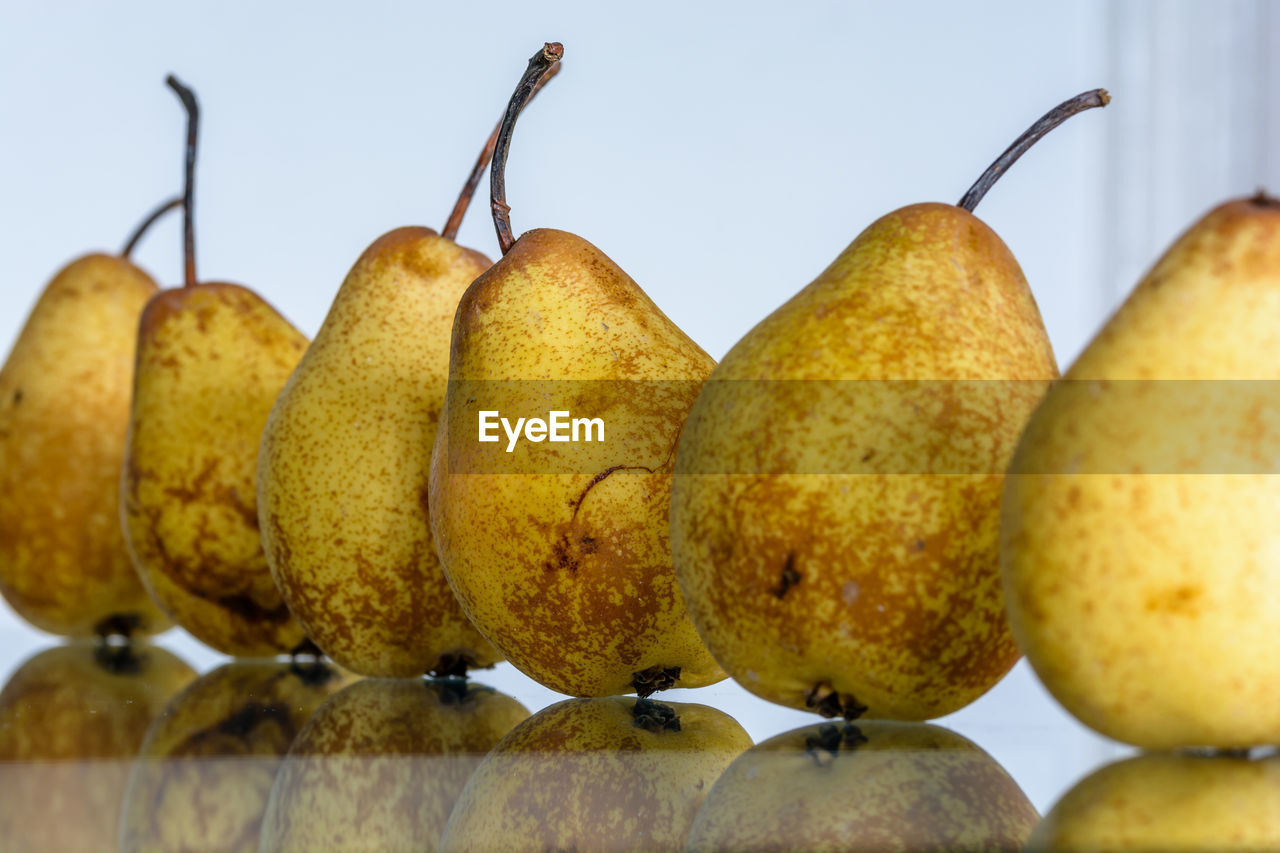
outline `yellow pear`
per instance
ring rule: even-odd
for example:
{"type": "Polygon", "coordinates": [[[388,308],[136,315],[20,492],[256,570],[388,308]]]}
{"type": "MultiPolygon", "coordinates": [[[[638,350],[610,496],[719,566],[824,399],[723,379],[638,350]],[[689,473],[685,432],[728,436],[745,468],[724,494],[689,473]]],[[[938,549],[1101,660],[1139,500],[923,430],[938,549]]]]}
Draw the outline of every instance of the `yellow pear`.
{"type": "MultiPolygon", "coordinates": [[[[463,675],[468,667],[493,666],[502,656],[476,630],[463,613],[442,572],[431,533],[427,489],[431,450],[448,379],[449,337],[460,294],[491,262],[453,241],[475,184],[469,180],[443,235],[422,227],[398,228],[379,238],[363,253],[345,279],[322,326],[275,403],[261,439],[258,477],[259,519],[267,558],[275,582],[309,637],[332,659],[353,671],[372,676],[463,675]]],[[[487,147],[472,176],[478,179],[492,150],[487,147]]]]}
{"type": "MultiPolygon", "coordinates": [[[[665,316],[626,273],[591,243],[566,232],[540,228],[511,241],[500,190],[495,192],[493,209],[505,256],[466,289],[453,324],[448,388],[431,464],[429,502],[433,534],[446,576],[470,619],[516,668],[551,689],[578,697],[706,685],[723,678],[689,619],[672,570],[666,525],[674,446],[686,414],[714,361],[665,316]],[[578,431],[580,442],[542,441],[531,428],[518,452],[506,453],[507,439],[482,442],[478,426],[488,414],[511,420],[547,418],[555,410],[600,424],[578,431]]],[[[531,63],[507,111],[493,164],[495,186],[499,186],[513,123],[538,75],[558,58],[559,45],[549,45],[531,63]]]]}
{"type": "Polygon", "coordinates": [[[256,495],[257,444],[273,402],[305,348],[308,340],[251,290],[232,284],[212,283],[161,291],[147,305],[138,337],[138,364],[121,487],[126,540],[143,581],[166,612],[201,641],[224,653],[241,656],[267,656],[291,650],[305,638],[302,629],[292,618],[271,577],[259,536],[256,495]]]}
{"type": "Polygon", "coordinates": [[[121,805],[132,762],[149,728],[171,697],[196,678],[193,669],[164,649],[144,645],[114,646],[79,642],[38,652],[17,669],[0,692],[0,837],[6,850],[55,851],[115,851],[121,805]]]}
{"type": "Polygon", "coordinates": [[[150,599],[135,573],[120,530],[118,479],[124,449],[140,312],[157,288],[151,277],[128,259],[129,250],[157,215],[174,207],[169,202],[143,223],[120,256],[97,253],[78,258],[61,270],[45,288],[0,371],[0,594],[19,615],[41,630],[61,635],[154,634],[170,624],[150,599]]]}
{"type": "Polygon", "coordinates": [[[924,720],[954,712],[987,691],[1015,664],[1019,654],[1006,623],[997,564],[1001,476],[1025,422],[1057,368],[1034,297],[1014,257],[995,232],[970,212],[986,186],[1035,140],[1075,111],[1105,103],[1105,92],[1080,95],[1046,115],[991,166],[960,204],[916,203],[871,223],[816,279],[749,332],[720,362],[694,407],[679,442],[671,511],[671,540],[677,574],[696,625],[717,660],[745,689],[772,702],[833,716],[924,720]]]}
{"type": "Polygon", "coordinates": [[[176,695],[152,724],[132,766],[122,811],[119,850],[123,853],[184,850],[257,851],[260,827],[275,776],[289,747],[312,713],[328,698],[353,680],[348,674],[324,664],[308,662],[241,661],[227,664],[207,673],[176,695]]]}
{"type": "Polygon", "coordinates": [[[498,741],[530,713],[512,697],[456,679],[425,681],[421,679],[364,679],[335,694],[316,711],[294,741],[276,779],[261,832],[260,853],[320,850],[345,853],[436,848],[452,809],[473,770],[498,741]]]}
{"type": "Polygon", "coordinates": [[[268,656],[290,651],[304,641],[303,630],[291,616],[271,576],[258,527],[256,478],[259,441],[272,405],[307,346],[307,339],[256,293],[238,285],[220,283],[196,284],[191,225],[190,194],[196,116],[193,96],[171,77],[170,82],[190,103],[187,208],[186,286],[160,291],[146,304],[138,331],[137,361],[125,456],[120,474],[121,512],[127,546],[144,584],[166,613],[200,640],[223,653],[239,656],[268,656]]]}
{"type": "Polygon", "coordinates": [[[1275,389],[1280,373],[1280,203],[1260,196],[1225,202],[1190,228],[1144,278],[1035,412],[1012,463],[1003,502],[1002,566],[1013,633],[1046,688],[1078,719],[1106,736],[1150,749],[1183,746],[1241,747],[1280,743],[1280,659],[1273,652],[1280,626],[1280,543],[1274,517],[1280,502],[1280,416],[1275,389]]]}
{"type": "Polygon", "coordinates": [[[1021,850],[1039,819],[1033,806],[1011,776],[981,748],[959,734],[929,724],[873,721],[839,726],[832,723],[804,727],[765,740],[743,753],[721,776],[709,792],[691,827],[686,851],[759,850],[848,851],[1021,850]]]}
{"type": "Polygon", "coordinates": [[[442,851],[681,850],[697,810],[718,776],[752,743],[734,718],[708,706],[616,697],[569,700],[547,707],[519,725],[498,743],[473,774],[459,798],[445,830],[442,851]]]}
{"type": "Polygon", "coordinates": [[[1079,782],[1057,802],[1031,835],[1026,850],[1047,853],[1098,851],[1272,851],[1280,849],[1280,756],[1251,759],[1241,756],[1155,753],[1139,755],[1101,768],[1079,782]]]}

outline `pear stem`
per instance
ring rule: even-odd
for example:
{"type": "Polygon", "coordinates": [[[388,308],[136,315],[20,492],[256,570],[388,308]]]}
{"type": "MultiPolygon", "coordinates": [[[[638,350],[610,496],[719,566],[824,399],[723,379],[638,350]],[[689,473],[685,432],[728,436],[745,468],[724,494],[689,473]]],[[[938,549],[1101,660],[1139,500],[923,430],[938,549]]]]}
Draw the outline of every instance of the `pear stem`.
{"type": "Polygon", "coordinates": [[[121,252],[122,258],[129,259],[136,245],[153,224],[166,214],[182,205],[185,200],[179,195],[166,201],[154,209],[135,229],[127,240],[121,252]]]}
{"type": "Polygon", "coordinates": [[[184,285],[192,288],[197,284],[195,258],[195,248],[193,220],[194,172],[198,136],[199,108],[194,92],[180,82],[172,74],[167,77],[165,82],[179,97],[187,113],[188,119],[185,158],[185,168],[183,202],[184,212],[184,285]]]}
{"type": "MultiPolygon", "coordinates": [[[[452,241],[456,239],[461,224],[478,184],[488,167],[494,152],[501,127],[501,121],[495,126],[473,168],[459,196],[442,232],[443,237],[452,241]]],[[[557,63],[550,66],[540,78],[530,96],[531,101],[547,82],[559,72],[561,66],[557,63]]]]}
{"type": "Polygon", "coordinates": [[[509,218],[510,209],[505,200],[505,169],[511,138],[517,118],[532,97],[542,76],[563,57],[563,47],[558,41],[544,44],[542,49],[531,58],[525,71],[510,100],[501,123],[491,166],[491,203],[493,218],[501,251],[504,256],[515,243],[510,227],[509,218]]]}
{"type": "Polygon", "coordinates": [[[1088,109],[1106,106],[1110,100],[1110,94],[1104,89],[1095,89],[1080,94],[1058,105],[1039,119],[998,157],[986,170],[960,200],[958,205],[971,213],[991,187],[1015,161],[1040,139],[1069,118],[1088,109]]]}
{"type": "Polygon", "coordinates": [[[1280,206],[1280,199],[1269,195],[1264,187],[1259,186],[1254,195],[1249,199],[1255,206],[1262,207],[1273,207],[1280,206]]]}

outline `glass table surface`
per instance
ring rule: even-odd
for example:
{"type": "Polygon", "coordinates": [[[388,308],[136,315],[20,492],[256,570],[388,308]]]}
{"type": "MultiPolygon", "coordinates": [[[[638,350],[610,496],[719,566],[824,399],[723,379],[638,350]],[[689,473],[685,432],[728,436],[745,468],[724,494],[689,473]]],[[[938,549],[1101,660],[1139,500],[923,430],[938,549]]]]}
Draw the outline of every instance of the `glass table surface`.
{"type": "Polygon", "coordinates": [[[314,659],[230,661],[176,630],[135,648],[77,644],[18,628],[0,633],[0,851],[385,850],[621,850],[1280,849],[1280,760],[1272,749],[1234,755],[1143,753],[1090,732],[1056,706],[1024,662],[975,704],[930,724],[829,720],[759,700],[731,681],[695,690],[671,690],[650,696],[577,701],[546,690],[505,663],[461,681],[362,679],[314,659]]]}

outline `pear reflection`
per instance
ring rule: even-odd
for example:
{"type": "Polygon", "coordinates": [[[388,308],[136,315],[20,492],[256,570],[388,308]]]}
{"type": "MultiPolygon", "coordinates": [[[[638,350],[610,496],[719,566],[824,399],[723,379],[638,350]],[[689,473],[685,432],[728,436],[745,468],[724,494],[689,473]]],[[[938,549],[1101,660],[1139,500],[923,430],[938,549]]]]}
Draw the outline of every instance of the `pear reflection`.
{"type": "Polygon", "coordinates": [[[115,851],[124,786],[132,763],[149,726],[170,698],[195,678],[195,671],[167,650],[141,645],[114,647],[85,641],[43,650],[22,663],[0,693],[0,850],[115,851]]]}
{"type": "Polygon", "coordinates": [[[512,697],[461,680],[369,679],[353,684],[329,699],[311,718],[296,739],[276,779],[262,832],[261,852],[430,850],[436,847],[450,813],[469,776],[492,747],[530,712],[512,697]]]}
{"type": "Polygon", "coordinates": [[[1052,809],[1033,835],[1027,848],[1038,851],[1183,851],[1280,850],[1280,757],[1274,753],[1264,758],[1166,753],[1141,755],[1105,766],[1075,785],[1052,809]]]}
{"type": "Polygon", "coordinates": [[[339,670],[322,664],[267,661],[238,661],[209,672],[172,699],[148,731],[130,777],[122,815],[120,851],[257,851],[260,824],[278,767],[298,731],[319,705],[351,679],[339,670]]]}
{"type": "Polygon", "coordinates": [[[745,753],[721,776],[695,819],[686,849],[693,851],[871,850],[878,851],[1021,850],[1038,819],[1035,809],[1008,773],[978,746],[949,730],[926,724],[872,721],[849,724],[825,724],[803,727],[764,741],[745,753]]]}
{"type": "Polygon", "coordinates": [[[540,711],[510,732],[478,767],[459,798],[442,840],[442,850],[540,851],[680,850],[693,816],[715,779],[752,742],[738,723],[723,712],[705,706],[615,697],[567,700],[540,711]]]}

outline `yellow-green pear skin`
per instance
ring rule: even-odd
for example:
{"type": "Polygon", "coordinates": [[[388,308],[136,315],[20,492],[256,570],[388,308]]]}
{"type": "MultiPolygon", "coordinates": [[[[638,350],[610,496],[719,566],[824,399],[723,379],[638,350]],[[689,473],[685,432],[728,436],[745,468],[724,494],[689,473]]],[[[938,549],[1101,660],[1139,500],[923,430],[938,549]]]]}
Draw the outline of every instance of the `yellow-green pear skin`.
{"type": "Polygon", "coordinates": [[[1021,851],[1040,817],[1015,780],[980,747],[959,734],[934,725],[869,720],[847,727],[833,723],[803,727],[765,740],[743,753],[721,776],[709,792],[691,827],[685,851],[871,851],[875,853],[966,850],[1021,851]]]}
{"type": "Polygon", "coordinates": [[[427,491],[431,450],[448,379],[449,341],[458,299],[472,280],[490,266],[488,259],[423,227],[406,227],[387,233],[366,250],[345,279],[321,328],[275,403],[263,434],[259,460],[259,516],[267,561],[284,599],[309,636],[333,660],[352,671],[371,676],[404,677],[448,669],[450,658],[478,668],[495,664],[502,656],[469,624],[444,576],[431,535],[427,491]]]}
{"type": "Polygon", "coordinates": [[[714,361],[673,323],[615,263],[587,241],[562,231],[539,229],[527,233],[462,295],[453,327],[449,386],[432,459],[429,502],[433,533],[446,576],[470,619],[516,668],[552,690],[575,696],[603,696],[633,692],[638,673],[660,673],[681,687],[700,687],[725,677],[692,626],[672,569],[667,523],[674,446],[687,413],[714,361]],[[604,442],[530,443],[508,455],[501,444],[478,442],[478,412],[493,409],[505,417],[545,417],[555,408],[602,421],[604,442]]]}
{"type": "Polygon", "coordinates": [[[206,673],[173,698],[150,727],[131,770],[121,818],[119,853],[169,853],[176,850],[212,850],[257,853],[259,832],[275,776],[288,749],[310,716],[331,696],[353,681],[351,676],[337,668],[313,662],[235,661],[206,673]]]}
{"type": "Polygon", "coordinates": [[[752,744],[748,735],[734,719],[718,709],[702,705],[609,697],[567,700],[543,709],[516,727],[494,747],[469,780],[452,813],[440,846],[443,851],[562,851],[681,850],[697,810],[723,770],[752,744]]]}
{"type": "Polygon", "coordinates": [[[139,314],[157,288],[150,276],[124,258],[93,253],[69,263],[48,284],[28,318],[0,372],[0,593],[17,614],[39,629],[59,635],[82,636],[116,631],[150,635],[170,626],[136,576],[120,530],[118,479],[125,446],[139,314]]]}
{"type": "Polygon", "coordinates": [[[1110,764],[1081,780],[1054,805],[1032,834],[1026,849],[1035,853],[1083,853],[1087,851],[1268,851],[1280,850],[1280,757],[1273,755],[1252,760],[1239,756],[1147,753],[1110,764]]]}
{"type": "Polygon", "coordinates": [[[277,776],[262,828],[260,853],[387,851],[436,849],[451,811],[473,770],[506,733],[530,715],[526,708],[509,696],[461,680],[429,681],[421,679],[364,679],[335,694],[318,709],[295,739],[277,776]]]}
{"type": "Polygon", "coordinates": [[[1154,750],[1185,746],[1241,747],[1280,743],[1280,657],[1274,651],[1280,631],[1280,537],[1274,516],[1280,504],[1280,415],[1275,390],[1280,370],[1280,205],[1260,197],[1221,204],[1184,233],[1146,276],[1044,400],[1028,427],[1011,466],[1003,504],[1002,567],[1013,632],[1039,678],[1058,701],[1080,721],[1110,738],[1154,750]]]}
{"type": "Polygon", "coordinates": [[[748,691],[778,704],[836,714],[923,721],[955,711],[985,693],[1019,657],[1004,614],[997,554],[1001,476],[1025,422],[1057,368],[1035,300],[1011,252],[988,226],[959,207],[928,203],[901,208],[868,226],[821,275],[741,339],[718,365],[691,412],[678,446],[671,512],[671,542],[679,581],[695,623],[718,662],[748,691]]]}
{"type": "Polygon", "coordinates": [[[171,697],[190,683],[197,675],[186,663],[164,649],[140,644],[118,647],[79,642],[43,650],[21,664],[0,692],[0,835],[5,851],[115,851],[123,793],[132,762],[149,728],[171,697]]]}
{"type": "Polygon", "coordinates": [[[271,407],[307,346],[307,339],[254,292],[238,285],[211,283],[162,291],[148,303],[139,326],[137,366],[125,458],[120,481],[122,516],[126,540],[139,574],[156,601],[179,624],[210,647],[231,656],[262,657],[290,651],[304,640],[303,630],[292,617],[271,576],[259,531],[256,482],[259,442],[271,407]]]}

